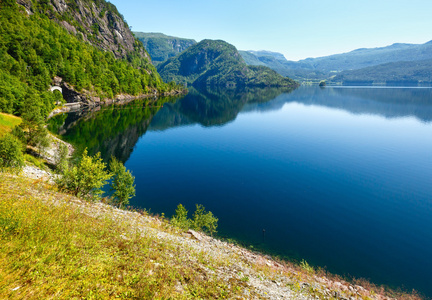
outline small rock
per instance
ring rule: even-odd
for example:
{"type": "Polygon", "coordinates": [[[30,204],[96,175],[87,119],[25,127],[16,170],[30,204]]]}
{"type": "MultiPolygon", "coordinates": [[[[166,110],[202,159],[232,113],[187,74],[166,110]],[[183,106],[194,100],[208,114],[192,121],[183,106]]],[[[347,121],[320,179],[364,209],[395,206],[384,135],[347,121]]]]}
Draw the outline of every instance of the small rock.
{"type": "Polygon", "coordinates": [[[311,284],[305,282],[301,284],[301,287],[304,288],[308,288],[310,285],[311,284]]]}
{"type": "Polygon", "coordinates": [[[197,232],[193,230],[189,229],[187,233],[188,233],[194,238],[199,241],[203,240],[202,239],[202,236],[197,232]]]}

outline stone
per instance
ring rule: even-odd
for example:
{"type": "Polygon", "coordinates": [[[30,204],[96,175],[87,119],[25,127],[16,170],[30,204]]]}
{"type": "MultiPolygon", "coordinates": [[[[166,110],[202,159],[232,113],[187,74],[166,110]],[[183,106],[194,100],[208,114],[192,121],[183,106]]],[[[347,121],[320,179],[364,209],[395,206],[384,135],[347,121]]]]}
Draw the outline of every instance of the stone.
{"type": "Polygon", "coordinates": [[[187,233],[191,235],[194,238],[199,241],[203,240],[202,239],[201,233],[200,235],[198,232],[197,232],[193,230],[189,229],[187,233]]]}

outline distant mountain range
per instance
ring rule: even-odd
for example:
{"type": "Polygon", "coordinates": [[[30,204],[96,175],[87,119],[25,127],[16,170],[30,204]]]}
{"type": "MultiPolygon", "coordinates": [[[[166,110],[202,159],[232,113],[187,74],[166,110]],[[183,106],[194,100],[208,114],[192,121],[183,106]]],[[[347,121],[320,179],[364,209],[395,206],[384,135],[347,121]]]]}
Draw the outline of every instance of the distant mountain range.
{"type": "Polygon", "coordinates": [[[344,71],[339,73],[331,79],[334,82],[352,85],[361,84],[382,84],[387,85],[410,84],[416,85],[421,84],[432,84],[432,59],[427,60],[394,62],[393,62],[356,70],[344,71]]]}
{"type": "Polygon", "coordinates": [[[281,54],[267,51],[240,51],[242,56],[249,65],[264,65],[273,69],[284,76],[289,76],[297,80],[314,80],[326,79],[331,81],[346,82],[378,82],[382,83],[391,82],[409,82],[413,83],[432,82],[430,77],[431,69],[431,65],[429,60],[432,60],[432,41],[422,44],[402,44],[398,43],[386,47],[374,48],[364,48],[345,53],[315,58],[309,58],[295,62],[286,60],[281,54]]]}
{"type": "MultiPolygon", "coordinates": [[[[315,81],[325,80],[330,83],[347,84],[391,84],[396,83],[407,84],[428,84],[432,83],[431,75],[432,71],[432,41],[422,44],[415,44],[397,43],[384,47],[356,49],[350,52],[315,58],[309,58],[297,61],[289,61],[280,53],[268,51],[238,51],[246,64],[250,66],[263,66],[268,67],[283,76],[289,77],[299,81],[315,81]]],[[[155,65],[177,55],[192,46],[197,45],[194,40],[172,37],[161,34],[149,33],[134,33],[144,43],[155,65]]]]}
{"type": "Polygon", "coordinates": [[[298,85],[295,81],[282,76],[269,68],[265,66],[248,66],[234,46],[224,41],[218,40],[204,40],[199,43],[192,46],[178,55],[158,65],[158,71],[165,82],[173,81],[177,83],[190,84],[197,86],[253,86],[294,87],[298,85]]]}

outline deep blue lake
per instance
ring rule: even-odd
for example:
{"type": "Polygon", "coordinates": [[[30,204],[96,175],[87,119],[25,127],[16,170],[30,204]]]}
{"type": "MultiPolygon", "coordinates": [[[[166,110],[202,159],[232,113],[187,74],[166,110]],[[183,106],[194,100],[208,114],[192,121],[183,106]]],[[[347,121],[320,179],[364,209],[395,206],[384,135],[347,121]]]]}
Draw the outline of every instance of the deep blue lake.
{"type": "Polygon", "coordinates": [[[416,290],[432,297],[432,88],[328,87],[324,88],[302,87],[291,92],[276,90],[191,90],[189,94],[160,108],[135,103],[116,109],[104,109],[100,112],[93,112],[81,120],[77,114],[57,118],[57,129],[70,141],[81,139],[93,152],[100,151],[106,159],[115,154],[136,177],[137,194],[131,201],[132,206],[171,216],[180,202],[192,213],[197,203],[202,204],[219,218],[219,236],[238,240],[247,245],[297,260],[305,259],[310,265],[324,267],[332,273],[366,278],[376,283],[416,290]]]}

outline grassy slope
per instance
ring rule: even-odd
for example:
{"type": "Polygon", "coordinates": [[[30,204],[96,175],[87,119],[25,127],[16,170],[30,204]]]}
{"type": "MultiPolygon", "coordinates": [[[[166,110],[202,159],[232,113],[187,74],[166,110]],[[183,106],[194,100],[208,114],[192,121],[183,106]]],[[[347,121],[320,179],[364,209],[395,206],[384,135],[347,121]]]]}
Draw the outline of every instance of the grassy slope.
{"type": "MultiPolygon", "coordinates": [[[[380,290],[368,290],[336,278],[330,279],[303,262],[300,266],[276,262],[256,253],[206,237],[199,242],[186,237],[164,220],[150,217],[145,214],[118,210],[102,204],[92,204],[58,192],[53,187],[42,182],[0,173],[0,283],[0,299],[60,299],[83,298],[94,299],[117,298],[163,299],[224,299],[268,299],[340,299],[353,297],[357,299],[390,299],[377,294],[380,290]]],[[[405,299],[416,299],[409,295],[405,299]]]]}
{"type": "Polygon", "coordinates": [[[0,112],[0,137],[1,137],[5,134],[11,131],[13,127],[20,124],[22,121],[22,119],[18,117],[0,112]]]}
{"type": "Polygon", "coordinates": [[[131,227],[130,220],[115,220],[104,217],[96,218],[85,215],[67,202],[80,200],[53,191],[51,186],[39,185],[34,189],[27,180],[2,175],[2,180],[0,184],[0,248],[0,298],[5,299],[32,298],[37,299],[104,298],[133,298],[148,299],[172,297],[182,299],[200,297],[211,299],[226,296],[233,297],[241,292],[239,281],[233,281],[230,286],[215,277],[206,277],[201,269],[204,265],[211,266],[225,266],[226,262],[208,258],[195,251],[188,249],[177,249],[174,244],[164,240],[155,239],[150,233],[143,233],[131,227]],[[56,199],[58,205],[48,205],[39,199],[51,200],[56,199]],[[185,260],[189,256],[194,258],[190,260],[185,260]]]}

